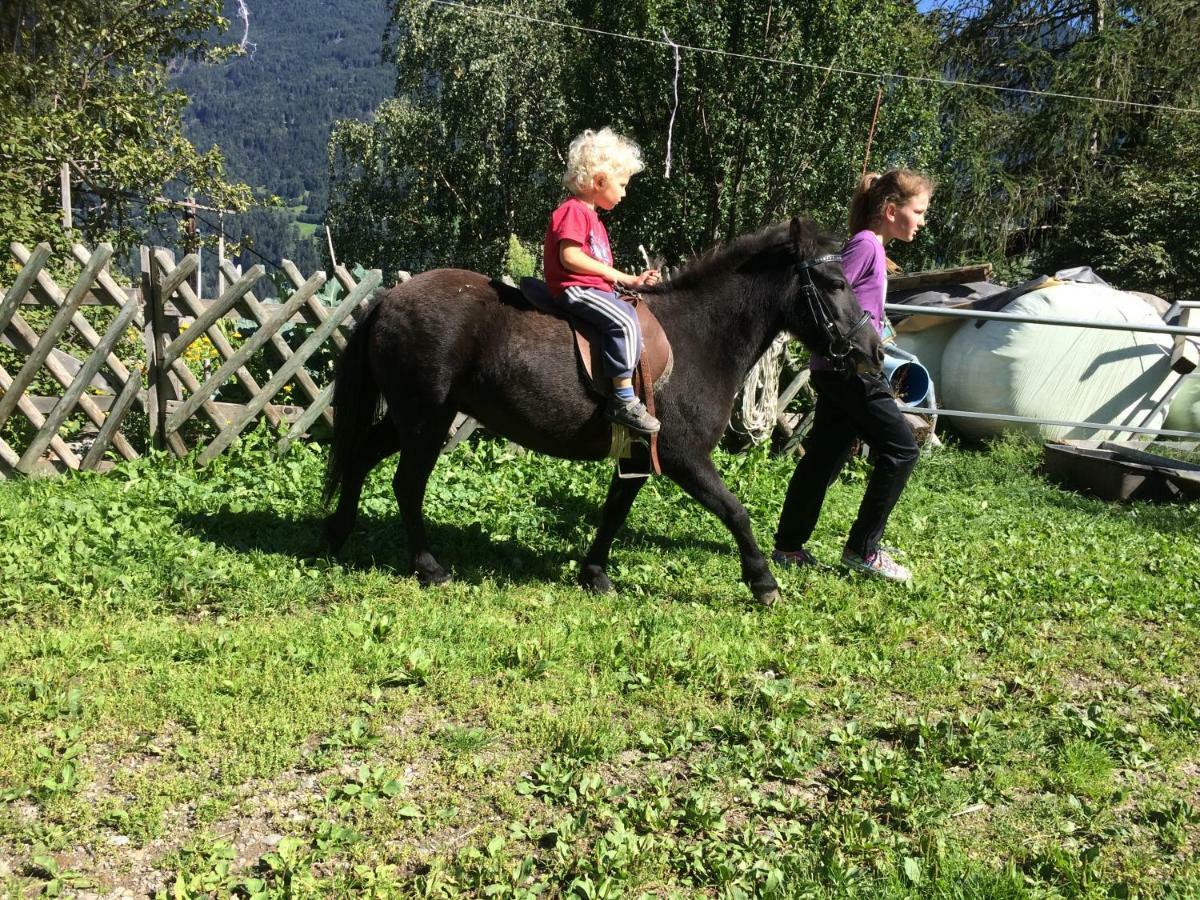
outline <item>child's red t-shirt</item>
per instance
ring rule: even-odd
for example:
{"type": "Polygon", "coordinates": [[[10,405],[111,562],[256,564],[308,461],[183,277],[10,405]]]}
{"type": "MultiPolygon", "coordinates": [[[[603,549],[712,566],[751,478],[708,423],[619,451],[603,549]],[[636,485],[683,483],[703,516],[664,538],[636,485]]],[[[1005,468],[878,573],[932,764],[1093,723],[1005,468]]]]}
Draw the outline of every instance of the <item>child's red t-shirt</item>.
{"type": "Polygon", "coordinates": [[[544,264],[545,278],[551,294],[556,297],[562,295],[568,287],[579,286],[595,288],[609,292],[614,290],[613,283],[598,275],[570,272],[562,266],[559,256],[559,242],[565,239],[577,242],[587,255],[607,265],[612,265],[612,256],[608,234],[596,211],[575,197],[569,197],[551,215],[544,242],[544,264]]]}

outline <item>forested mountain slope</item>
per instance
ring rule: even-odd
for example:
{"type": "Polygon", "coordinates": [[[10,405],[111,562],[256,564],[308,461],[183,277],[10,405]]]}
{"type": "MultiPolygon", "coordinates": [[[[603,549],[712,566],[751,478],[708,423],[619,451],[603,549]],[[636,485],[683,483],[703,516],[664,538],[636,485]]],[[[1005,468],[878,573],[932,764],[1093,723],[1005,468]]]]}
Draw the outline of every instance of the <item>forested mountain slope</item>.
{"type": "MultiPolygon", "coordinates": [[[[265,195],[280,196],[290,208],[226,221],[228,233],[250,233],[257,250],[270,257],[286,256],[316,264],[317,252],[306,240],[323,217],[327,193],[326,145],[333,120],[370,117],[380,101],[392,93],[395,69],[381,60],[381,41],[388,18],[387,0],[244,0],[249,13],[248,53],[220,65],[182,65],[173,83],[190,96],[184,119],[186,136],[202,150],[217,144],[225,155],[230,177],[246,182],[265,195]]],[[[236,0],[226,0],[224,14],[232,24],[224,42],[237,43],[245,31],[236,0]]]]}

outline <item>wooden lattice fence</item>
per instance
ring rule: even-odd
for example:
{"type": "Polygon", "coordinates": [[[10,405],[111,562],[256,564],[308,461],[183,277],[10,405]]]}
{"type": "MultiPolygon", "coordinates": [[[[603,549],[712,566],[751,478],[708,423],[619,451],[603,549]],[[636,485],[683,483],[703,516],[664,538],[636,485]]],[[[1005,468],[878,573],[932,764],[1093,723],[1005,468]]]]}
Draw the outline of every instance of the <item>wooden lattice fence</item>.
{"type": "Polygon", "coordinates": [[[381,272],[372,269],[357,284],[348,271],[339,267],[335,274],[346,292],[334,308],[324,308],[315,295],[325,285],[326,275],[321,271],[304,281],[292,266],[289,270],[296,290],[282,303],[261,303],[251,290],[265,273],[260,265],[239,276],[231,266],[225,272],[231,283],[221,296],[207,305],[197,297],[188,280],[198,266],[198,258],[190,254],[176,265],[170,252],[160,248],[144,253],[142,287],[155,324],[149,348],[148,385],[148,413],[151,437],[180,456],[199,448],[198,461],[205,464],[229,446],[249,424],[262,415],[273,426],[290,425],[280,444],[280,450],[299,437],[322,415],[331,421],[332,382],[319,387],[304,365],[327,340],[344,346],[345,334],[338,332],[353,311],[368,300],[381,281],[381,272]],[[205,337],[220,356],[221,363],[201,380],[186,366],[177,365],[191,345],[205,337]],[[224,319],[235,316],[256,326],[242,345],[235,348],[220,325],[224,319]],[[211,397],[229,381],[236,381],[246,398],[240,403],[219,408],[211,397]],[[269,359],[268,378],[261,386],[248,366],[260,349],[269,359]],[[280,333],[288,325],[308,326],[312,330],[294,350],[280,333]],[[195,431],[189,444],[182,427],[201,411],[212,426],[212,431],[195,431]],[[193,320],[180,332],[169,321],[168,306],[189,313],[193,320]],[[291,383],[297,397],[306,397],[306,403],[275,404],[274,399],[291,383]]]}
{"type": "MultiPolygon", "coordinates": [[[[201,465],[213,460],[258,420],[283,432],[277,446],[281,452],[319,423],[333,424],[331,366],[311,364],[323,349],[325,362],[345,346],[355,310],[364,307],[382,280],[379,270],[368,271],[358,280],[343,266],[333,270],[341,295],[329,305],[324,271],[305,278],[288,260],[281,265],[292,291],[277,302],[261,301],[253,291],[265,274],[261,265],[242,273],[225,260],[222,273],[230,284],[216,299],[202,300],[192,284],[200,260],[193,254],[176,261],[169,249],[141,247],[139,285],[123,288],[107,270],[114,251],[106,244],[92,251],[75,244],[69,260],[53,261],[49,245],[40,243],[32,252],[16,242],[9,249],[19,269],[0,300],[0,477],[108,467],[111,455],[130,461],[152,446],[182,457],[193,453],[201,465]],[[50,272],[77,272],[65,291],[50,272]],[[104,315],[84,307],[108,307],[104,315]]],[[[773,383],[764,426],[768,435],[775,425],[798,440],[806,424],[783,412],[788,402],[807,382],[806,370],[777,399],[773,383]]],[[[461,414],[454,421],[443,450],[447,452],[476,429],[475,421],[461,414]]]]}
{"type": "Polygon", "coordinates": [[[91,253],[79,246],[72,252],[82,268],[73,285],[65,293],[45,269],[52,255],[48,244],[39,244],[32,252],[14,242],[11,254],[22,267],[0,301],[0,340],[15,352],[21,363],[14,376],[0,365],[0,429],[17,412],[24,417],[34,434],[20,451],[0,437],[0,472],[6,470],[29,474],[53,471],[52,461],[73,469],[97,469],[110,447],[125,459],[137,458],[138,452],[119,428],[126,414],[138,398],[142,383],[140,370],[128,368],[113,352],[127,327],[140,325],[138,305],[105,271],[113,249],[104,244],[91,253]],[[72,446],[58,434],[61,427],[74,412],[81,411],[97,433],[85,452],[80,445],[72,446]],[[86,300],[94,302],[97,296],[107,297],[119,308],[102,337],[80,311],[86,300]],[[40,334],[21,311],[24,306],[43,306],[54,312],[40,334]],[[44,372],[62,391],[56,397],[29,393],[44,372]],[[59,349],[58,344],[82,345],[91,351],[84,361],[59,349]],[[106,388],[99,397],[86,393],[99,378],[106,388]]]}
{"type": "Polygon", "coordinates": [[[107,270],[113,248],[72,248],[74,282],[64,291],[48,270],[52,257],[49,245],[39,244],[32,252],[14,243],[10,252],[20,268],[0,301],[0,339],[15,374],[0,365],[0,436],[0,474],[32,475],[62,470],[103,468],[110,451],[125,460],[139,457],[139,447],[159,446],[181,456],[194,452],[200,464],[212,460],[258,419],[287,429],[278,444],[281,450],[310,430],[319,418],[332,423],[332,381],[320,385],[307,364],[322,347],[344,348],[352,311],[364,305],[382,280],[379,270],[368,271],[359,282],[342,266],[334,274],[343,292],[333,307],[318,296],[328,277],[321,271],[306,279],[291,263],[283,264],[293,292],[277,303],[260,301],[252,290],[265,273],[259,265],[243,274],[225,264],[230,285],[216,300],[202,301],[189,282],[199,263],[195,254],[178,261],[163,248],[142,248],[140,286],[122,288],[107,270]],[[210,360],[201,367],[187,356],[203,340],[210,360]],[[83,306],[108,306],[112,316],[84,315],[83,306]],[[128,353],[131,333],[143,336],[136,359],[128,353]],[[71,440],[61,433],[67,421],[81,416],[71,440]],[[101,336],[91,320],[108,319],[101,336]],[[289,343],[284,332],[303,339],[289,343]],[[31,306],[42,310],[38,315],[26,314],[31,306]]]}

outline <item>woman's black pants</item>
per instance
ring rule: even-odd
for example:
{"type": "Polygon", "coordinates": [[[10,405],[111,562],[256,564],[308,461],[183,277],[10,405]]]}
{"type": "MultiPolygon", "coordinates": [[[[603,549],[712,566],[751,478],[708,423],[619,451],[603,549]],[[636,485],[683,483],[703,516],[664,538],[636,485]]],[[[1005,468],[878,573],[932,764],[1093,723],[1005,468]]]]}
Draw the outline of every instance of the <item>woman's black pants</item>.
{"type": "Polygon", "coordinates": [[[813,534],[828,488],[849,459],[856,437],[866,441],[874,453],[874,464],[859,511],[846,542],[846,547],[866,557],[877,550],[890,514],[906,484],[920,454],[909,424],[905,421],[883,376],[848,375],[827,371],[813,371],[812,383],[817,395],[814,424],[804,444],[805,452],[790,480],[775,539],[775,550],[799,550],[813,534]]]}

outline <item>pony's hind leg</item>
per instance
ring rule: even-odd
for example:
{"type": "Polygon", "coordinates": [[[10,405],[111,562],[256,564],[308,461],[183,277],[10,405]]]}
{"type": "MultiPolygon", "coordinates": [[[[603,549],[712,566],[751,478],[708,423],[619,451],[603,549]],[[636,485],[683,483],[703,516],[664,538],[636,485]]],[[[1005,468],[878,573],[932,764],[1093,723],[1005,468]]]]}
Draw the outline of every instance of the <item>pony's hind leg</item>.
{"type": "Polygon", "coordinates": [[[324,521],[323,527],[326,543],[332,553],[337,554],[344,545],[355,523],[363,484],[371,471],[383,460],[400,449],[401,443],[396,427],[390,419],[386,417],[372,426],[361,446],[359,454],[351,460],[340,486],[337,507],[324,521]]]}
{"type": "Polygon", "coordinates": [[[422,510],[427,483],[443,447],[456,412],[453,408],[440,407],[426,410],[418,416],[412,410],[398,411],[394,415],[402,436],[401,454],[393,480],[393,489],[407,536],[412,568],[423,587],[443,583],[450,579],[450,575],[437,561],[430,550],[422,510]]]}
{"type": "Polygon", "coordinates": [[[606,572],[610,549],[617,533],[623,525],[638,494],[645,482],[643,478],[623,479],[614,473],[603,508],[601,521],[592,544],[582,562],[578,579],[583,587],[598,593],[607,593],[613,591],[613,586],[606,572]]]}

